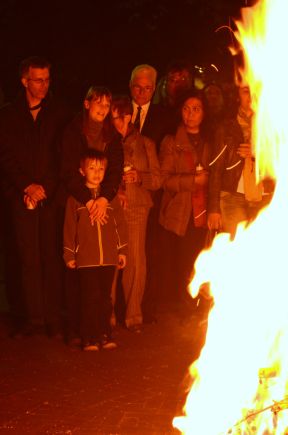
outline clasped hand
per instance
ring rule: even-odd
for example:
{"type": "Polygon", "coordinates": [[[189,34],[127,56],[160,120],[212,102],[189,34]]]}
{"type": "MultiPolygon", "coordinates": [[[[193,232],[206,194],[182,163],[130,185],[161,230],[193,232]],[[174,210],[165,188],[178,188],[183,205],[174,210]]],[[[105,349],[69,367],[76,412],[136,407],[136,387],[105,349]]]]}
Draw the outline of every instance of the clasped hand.
{"type": "Polygon", "coordinates": [[[47,198],[45,191],[42,185],[36,184],[37,183],[32,183],[24,189],[24,193],[30,197],[30,199],[36,203],[47,198]]]}
{"type": "Polygon", "coordinates": [[[140,176],[136,169],[132,169],[126,172],[125,172],[122,178],[124,182],[124,183],[128,184],[129,183],[140,183],[141,179],[140,180],[140,176]]]}
{"type": "Polygon", "coordinates": [[[202,171],[196,172],[194,182],[195,180],[195,184],[199,186],[206,186],[208,183],[208,171],[204,170],[200,170],[202,171]]]}
{"type": "Polygon", "coordinates": [[[243,144],[240,144],[237,150],[237,154],[241,157],[243,158],[247,158],[252,157],[252,155],[251,144],[245,143],[241,143],[243,144]]]}
{"type": "Polygon", "coordinates": [[[86,204],[87,210],[88,208],[90,220],[93,226],[96,221],[98,222],[102,225],[106,224],[108,220],[107,212],[108,200],[104,197],[100,197],[98,198],[89,200],[86,204]]]}

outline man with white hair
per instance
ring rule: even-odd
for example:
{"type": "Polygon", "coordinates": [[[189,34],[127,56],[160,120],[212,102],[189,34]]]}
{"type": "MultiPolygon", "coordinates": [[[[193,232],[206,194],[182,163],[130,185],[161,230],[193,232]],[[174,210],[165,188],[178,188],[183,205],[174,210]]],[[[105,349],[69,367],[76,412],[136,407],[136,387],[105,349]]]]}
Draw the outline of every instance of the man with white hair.
{"type": "Polygon", "coordinates": [[[168,117],[165,109],[159,105],[152,103],[152,98],[156,88],[157,72],[155,68],[147,64],[142,64],[135,67],[131,73],[130,86],[130,91],[132,99],[133,109],[132,122],[144,136],[150,137],[155,142],[158,152],[159,150],[160,144],[165,134],[168,133],[168,117]]]}
{"type": "MultiPolygon", "coordinates": [[[[157,153],[159,153],[161,142],[165,135],[169,133],[169,117],[167,109],[161,105],[152,103],[152,99],[156,88],[157,72],[155,68],[147,64],[142,64],[135,67],[131,73],[130,86],[133,107],[132,122],[142,135],[147,136],[155,142],[157,153]]],[[[157,234],[159,229],[158,218],[159,208],[161,196],[161,189],[153,193],[153,197],[154,207],[151,208],[147,224],[147,234],[146,245],[147,271],[145,291],[142,303],[143,319],[144,323],[152,323],[156,322],[155,313],[158,288],[155,284],[155,277],[158,273],[156,264],[159,259],[157,234]]]]}

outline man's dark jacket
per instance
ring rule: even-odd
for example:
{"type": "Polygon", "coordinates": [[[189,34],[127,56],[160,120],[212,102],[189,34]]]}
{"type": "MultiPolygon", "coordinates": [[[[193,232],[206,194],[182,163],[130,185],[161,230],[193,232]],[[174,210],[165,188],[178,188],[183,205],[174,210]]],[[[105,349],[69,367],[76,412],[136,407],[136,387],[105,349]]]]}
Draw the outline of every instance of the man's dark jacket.
{"type": "Polygon", "coordinates": [[[220,213],[220,192],[223,191],[233,193],[237,192],[238,185],[243,169],[244,163],[244,159],[240,157],[237,151],[240,144],[244,142],[243,134],[240,126],[236,119],[235,119],[224,122],[223,124],[217,131],[215,137],[215,143],[213,157],[210,163],[209,190],[209,204],[208,206],[209,212],[215,212],[220,213]]]}
{"type": "Polygon", "coordinates": [[[17,199],[23,201],[24,189],[33,183],[39,184],[44,187],[47,197],[52,197],[56,190],[58,181],[59,155],[59,150],[61,135],[66,124],[71,117],[71,113],[67,106],[61,102],[56,100],[50,96],[42,101],[42,107],[35,121],[30,113],[25,94],[25,91],[19,95],[15,101],[4,106],[0,111],[0,159],[2,186],[5,196],[13,200],[17,199]]]}
{"type": "Polygon", "coordinates": [[[159,104],[155,104],[151,103],[148,110],[144,123],[141,130],[141,134],[148,137],[154,141],[156,146],[157,154],[159,153],[161,143],[166,134],[172,133],[171,128],[171,117],[168,110],[164,107],[159,104]]]}

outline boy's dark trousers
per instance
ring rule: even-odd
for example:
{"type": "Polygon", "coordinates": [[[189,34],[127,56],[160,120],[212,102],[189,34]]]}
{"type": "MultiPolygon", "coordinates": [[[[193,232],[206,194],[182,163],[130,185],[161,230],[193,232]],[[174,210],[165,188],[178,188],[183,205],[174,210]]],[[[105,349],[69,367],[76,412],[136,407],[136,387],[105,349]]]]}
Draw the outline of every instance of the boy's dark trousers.
{"type": "Polygon", "coordinates": [[[112,312],[111,292],[111,288],[115,270],[115,266],[99,266],[95,267],[87,267],[79,268],[80,288],[80,297],[81,301],[80,314],[80,328],[81,336],[83,341],[100,340],[103,334],[111,335],[111,331],[110,320],[112,312]]]}

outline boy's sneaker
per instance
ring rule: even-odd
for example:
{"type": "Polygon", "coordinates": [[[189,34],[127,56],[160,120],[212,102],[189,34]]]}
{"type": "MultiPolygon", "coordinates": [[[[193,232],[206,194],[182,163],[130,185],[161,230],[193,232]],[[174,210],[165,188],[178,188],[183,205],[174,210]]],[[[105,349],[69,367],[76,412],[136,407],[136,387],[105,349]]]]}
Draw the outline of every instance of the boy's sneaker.
{"type": "Polygon", "coordinates": [[[87,342],[85,343],[84,343],[82,347],[83,351],[98,351],[100,350],[100,346],[99,343],[93,342],[87,342]]]}
{"type": "Polygon", "coordinates": [[[113,349],[117,348],[117,344],[112,338],[107,335],[103,335],[102,337],[101,344],[102,349],[113,349]]]}

